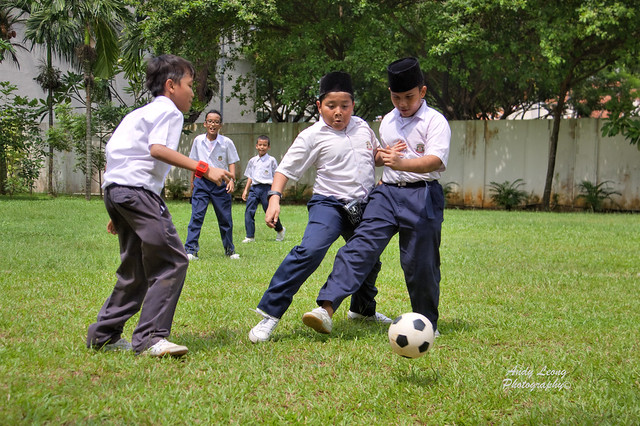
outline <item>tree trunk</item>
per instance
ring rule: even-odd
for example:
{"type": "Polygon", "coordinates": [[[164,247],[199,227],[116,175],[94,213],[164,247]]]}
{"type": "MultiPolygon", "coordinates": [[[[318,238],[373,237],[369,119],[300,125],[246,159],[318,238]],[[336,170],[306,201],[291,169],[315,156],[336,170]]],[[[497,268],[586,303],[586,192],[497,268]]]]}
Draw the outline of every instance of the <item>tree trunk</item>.
{"type": "Polygon", "coordinates": [[[86,170],[85,183],[85,196],[86,200],[91,200],[92,169],[92,155],[91,120],[91,88],[92,84],[90,70],[90,65],[85,61],[84,69],[86,101],[86,161],[85,166],[86,170]]]}
{"type": "Polygon", "coordinates": [[[558,99],[557,105],[553,110],[553,126],[550,138],[548,160],[548,164],[545,185],[542,202],[542,209],[546,211],[550,210],[550,205],[551,193],[555,168],[556,157],[560,125],[568,92],[568,85],[563,82],[558,99]]]}

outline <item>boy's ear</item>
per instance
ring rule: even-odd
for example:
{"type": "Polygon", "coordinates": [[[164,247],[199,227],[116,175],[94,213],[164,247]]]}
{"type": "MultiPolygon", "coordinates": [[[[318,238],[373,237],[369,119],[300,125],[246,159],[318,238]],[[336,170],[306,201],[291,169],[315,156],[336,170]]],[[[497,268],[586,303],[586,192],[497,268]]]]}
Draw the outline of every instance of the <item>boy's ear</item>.
{"type": "Polygon", "coordinates": [[[164,88],[165,93],[169,93],[173,92],[175,83],[174,82],[172,79],[168,79],[165,81],[164,88]]]}

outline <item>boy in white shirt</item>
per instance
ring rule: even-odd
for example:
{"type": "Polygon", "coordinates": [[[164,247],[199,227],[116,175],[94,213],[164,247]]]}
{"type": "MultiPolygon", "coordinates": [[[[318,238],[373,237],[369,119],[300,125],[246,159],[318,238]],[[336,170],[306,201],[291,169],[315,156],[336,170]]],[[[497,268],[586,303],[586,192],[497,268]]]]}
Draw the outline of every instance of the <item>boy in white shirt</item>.
{"type": "MultiPolygon", "coordinates": [[[[319,266],[331,245],[341,236],[346,240],[350,238],[360,219],[359,214],[375,184],[375,166],[374,159],[378,142],[373,131],[363,119],[352,115],[354,106],[353,90],[350,75],[342,72],[332,72],[321,78],[319,98],[316,103],[321,117],[316,123],[299,134],[285,155],[276,171],[269,196],[269,204],[265,217],[268,226],[274,228],[280,215],[280,199],[288,179],[299,180],[308,168],[313,166],[317,170],[312,199],[307,203],[309,220],[301,243],[290,251],[275,273],[256,310],[263,318],[249,333],[250,340],[254,343],[268,340],[279,321],[290,305],[293,297],[305,281],[319,266]]],[[[381,265],[377,257],[364,283],[352,296],[350,319],[364,319],[390,324],[390,319],[376,311],[375,296],[378,292],[374,284],[381,265]]]]}
{"type": "MultiPolygon", "coordinates": [[[[242,194],[242,199],[246,201],[245,218],[245,222],[246,238],[241,242],[248,243],[255,241],[255,215],[259,202],[266,213],[268,205],[268,198],[267,194],[271,187],[274,174],[278,165],[276,159],[268,154],[270,147],[270,139],[267,135],[262,135],[257,138],[256,147],[258,154],[250,159],[245,170],[245,175],[247,178],[246,184],[242,194]]],[[[278,218],[275,226],[276,236],[276,241],[284,241],[285,230],[278,218]]]]}
{"type": "Polygon", "coordinates": [[[126,116],[114,132],[106,147],[107,162],[103,185],[105,206],[110,217],[106,230],[119,238],[121,264],[117,271],[118,278],[112,293],[101,308],[95,323],[89,326],[87,340],[88,348],[111,350],[133,350],[137,354],[182,356],[188,351],[187,347],[166,341],[170,333],[173,317],[186,275],[188,259],[165,203],[160,195],[166,177],[172,165],[194,171],[198,175],[214,182],[228,181],[232,176],[227,172],[190,159],[176,151],[184,121],[183,113],[189,111],[192,102],[194,69],[190,62],[173,55],[162,55],[148,60],[146,86],[155,98],[153,102],[135,110],[126,116]],[[125,322],[140,310],[139,323],[133,332],[131,344],[121,336],[125,322]]]}
{"type": "MultiPolygon", "coordinates": [[[[191,198],[192,212],[185,247],[189,260],[198,260],[200,232],[205,218],[209,203],[213,205],[217,220],[222,241],[226,256],[232,259],[237,259],[241,258],[235,251],[235,247],[233,241],[232,194],[235,188],[235,180],[231,179],[228,183],[221,185],[198,177],[192,174],[191,179],[192,194],[191,198]]],[[[239,157],[233,141],[229,138],[218,133],[222,126],[222,117],[220,111],[212,110],[207,113],[204,125],[207,130],[205,134],[197,136],[194,140],[189,157],[195,160],[205,162],[211,166],[227,170],[235,177],[236,167],[239,157]]]]}
{"type": "Polygon", "coordinates": [[[338,251],[331,274],[319,293],[317,300],[319,307],[303,315],[303,323],[321,333],[330,333],[332,325],[331,317],[345,297],[357,290],[365,281],[369,273],[377,267],[375,262],[395,234],[399,234],[400,259],[413,312],[417,312],[429,318],[437,337],[440,272],[440,244],[444,205],[444,193],[438,181],[447,164],[451,133],[447,121],[443,115],[429,107],[424,99],[427,90],[417,58],[404,58],[390,64],[387,68],[391,100],[395,108],[384,117],[380,126],[380,147],[377,159],[384,164],[382,183],[372,193],[361,223],[350,240],[338,251]]]}

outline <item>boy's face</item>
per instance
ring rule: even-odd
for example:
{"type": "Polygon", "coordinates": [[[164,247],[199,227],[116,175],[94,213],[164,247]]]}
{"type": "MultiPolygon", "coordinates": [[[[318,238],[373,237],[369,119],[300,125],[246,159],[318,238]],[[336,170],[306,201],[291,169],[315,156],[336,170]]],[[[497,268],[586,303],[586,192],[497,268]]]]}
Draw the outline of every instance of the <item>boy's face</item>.
{"type": "Polygon", "coordinates": [[[265,155],[269,149],[270,148],[269,143],[267,140],[262,139],[258,139],[256,145],[256,150],[257,150],[260,157],[265,155]]]}
{"type": "Polygon", "coordinates": [[[209,113],[206,117],[204,125],[206,129],[208,135],[213,137],[217,137],[219,131],[222,125],[222,121],[220,115],[215,113],[209,113]]]}
{"type": "Polygon", "coordinates": [[[350,94],[346,92],[329,92],[321,102],[317,100],[317,106],[320,114],[326,124],[336,130],[344,130],[349,123],[354,107],[354,102],[350,94]]]}
{"type": "Polygon", "coordinates": [[[409,117],[414,115],[420,107],[422,98],[426,95],[426,86],[417,87],[405,92],[394,92],[390,90],[391,96],[391,100],[394,106],[400,113],[402,117],[409,117]]]}
{"type": "Polygon", "coordinates": [[[193,77],[189,74],[185,74],[178,82],[171,79],[168,79],[165,84],[165,95],[171,99],[179,110],[185,113],[190,110],[194,94],[192,89],[193,81],[193,77]]]}

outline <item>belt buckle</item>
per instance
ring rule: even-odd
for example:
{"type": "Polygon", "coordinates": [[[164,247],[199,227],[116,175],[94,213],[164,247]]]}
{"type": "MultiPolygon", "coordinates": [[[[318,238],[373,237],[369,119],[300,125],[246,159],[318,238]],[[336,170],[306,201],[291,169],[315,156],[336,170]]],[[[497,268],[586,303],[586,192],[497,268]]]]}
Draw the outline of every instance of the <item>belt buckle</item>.
{"type": "Polygon", "coordinates": [[[398,182],[397,185],[399,187],[406,187],[407,183],[408,182],[398,182]]]}

